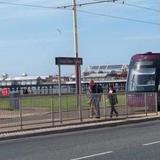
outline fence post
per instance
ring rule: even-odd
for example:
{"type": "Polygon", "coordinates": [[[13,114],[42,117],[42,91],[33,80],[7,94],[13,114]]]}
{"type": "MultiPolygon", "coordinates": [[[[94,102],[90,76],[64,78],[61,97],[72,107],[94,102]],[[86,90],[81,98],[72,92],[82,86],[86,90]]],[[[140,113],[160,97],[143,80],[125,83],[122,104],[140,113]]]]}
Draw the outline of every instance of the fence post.
{"type": "Polygon", "coordinates": [[[23,117],[22,112],[22,100],[20,96],[18,98],[19,107],[20,115],[20,128],[22,131],[23,127],[23,119],[22,115],[23,117]]]}
{"type": "Polygon", "coordinates": [[[82,111],[82,100],[81,96],[82,96],[80,91],[79,98],[79,114],[80,122],[84,121],[83,120],[82,111]]]}
{"type": "Polygon", "coordinates": [[[62,116],[62,108],[61,104],[62,106],[61,99],[62,96],[61,91],[61,69],[60,65],[58,65],[59,75],[59,84],[58,82],[59,90],[59,112],[60,122],[63,123],[62,116]]]}
{"type": "Polygon", "coordinates": [[[127,103],[128,105],[127,100],[127,93],[125,93],[125,100],[126,112],[126,118],[128,118],[128,106],[127,103]]]}
{"type": "Polygon", "coordinates": [[[104,111],[104,118],[106,119],[107,116],[106,111],[106,103],[105,94],[103,92],[102,101],[103,99],[104,111]]]}
{"type": "Polygon", "coordinates": [[[157,96],[157,92],[155,92],[155,103],[156,111],[156,115],[158,115],[158,105],[157,96]]]}
{"type": "Polygon", "coordinates": [[[53,99],[53,95],[52,93],[51,100],[51,116],[52,126],[54,126],[54,110],[53,99]]]}
{"type": "Polygon", "coordinates": [[[147,117],[147,100],[146,93],[144,93],[145,106],[145,113],[147,117]]]}
{"type": "Polygon", "coordinates": [[[59,114],[60,122],[63,123],[62,116],[62,109],[61,102],[62,98],[61,100],[61,95],[59,95],[59,114]]]}

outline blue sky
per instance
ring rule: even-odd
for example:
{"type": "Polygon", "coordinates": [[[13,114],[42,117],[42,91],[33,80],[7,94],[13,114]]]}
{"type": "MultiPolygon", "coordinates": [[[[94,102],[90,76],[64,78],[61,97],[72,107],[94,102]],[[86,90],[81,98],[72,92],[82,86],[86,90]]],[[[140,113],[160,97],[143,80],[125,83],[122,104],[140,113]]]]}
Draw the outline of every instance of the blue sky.
{"type": "MultiPolygon", "coordinates": [[[[57,73],[57,67],[54,60],[56,56],[74,56],[72,17],[72,12],[69,10],[57,10],[8,5],[0,3],[0,55],[1,59],[0,68],[0,73],[7,73],[10,75],[20,75],[25,72],[29,75],[48,75],[57,73]]],[[[78,25],[79,47],[79,56],[83,58],[84,65],[83,63],[82,70],[91,65],[116,64],[128,64],[131,56],[136,53],[141,53],[149,51],[160,52],[160,47],[159,43],[160,39],[160,25],[155,25],[122,20],[123,19],[116,19],[105,16],[92,15],[80,12],[78,12],[78,25]]],[[[142,9],[125,5],[122,5],[122,0],[117,3],[105,3],[80,7],[78,9],[80,10],[99,13],[109,15],[123,17],[145,21],[159,23],[160,17],[160,11],[154,12],[156,11],[142,9]]],[[[47,6],[59,6],[71,4],[73,0],[3,0],[3,2],[11,2],[29,4],[47,6]]],[[[124,3],[137,5],[159,10],[160,0],[124,0],[124,3]]],[[[74,71],[74,67],[62,67],[63,74],[70,74],[74,71]]],[[[92,0],[77,0],[77,3],[94,1],[92,0]]]]}

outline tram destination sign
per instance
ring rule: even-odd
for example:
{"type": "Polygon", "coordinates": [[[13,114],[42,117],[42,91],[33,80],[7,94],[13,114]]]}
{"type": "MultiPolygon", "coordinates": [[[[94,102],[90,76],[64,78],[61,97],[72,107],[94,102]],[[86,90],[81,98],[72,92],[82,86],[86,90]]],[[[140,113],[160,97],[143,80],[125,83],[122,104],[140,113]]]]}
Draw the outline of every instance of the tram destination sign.
{"type": "Polygon", "coordinates": [[[70,57],[56,57],[55,60],[55,64],[58,65],[82,65],[83,61],[82,58],[70,57]]]}

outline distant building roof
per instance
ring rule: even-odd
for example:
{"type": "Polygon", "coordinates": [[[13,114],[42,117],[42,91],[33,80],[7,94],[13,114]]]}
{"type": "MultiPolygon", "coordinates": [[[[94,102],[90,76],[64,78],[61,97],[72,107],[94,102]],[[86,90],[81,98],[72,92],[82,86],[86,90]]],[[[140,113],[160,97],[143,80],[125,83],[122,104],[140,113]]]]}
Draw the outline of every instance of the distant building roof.
{"type": "Polygon", "coordinates": [[[93,78],[100,77],[98,78],[102,77],[100,78],[106,77],[108,73],[92,73],[84,77],[89,78],[93,78]]]}
{"type": "Polygon", "coordinates": [[[128,68],[128,65],[125,65],[122,64],[118,65],[101,65],[89,66],[87,70],[86,68],[84,72],[97,73],[99,73],[100,75],[101,72],[108,73],[112,71],[122,71],[124,69],[128,68]]]}
{"type": "MultiPolygon", "coordinates": [[[[16,77],[9,77],[4,80],[7,81],[15,81],[13,80],[18,81],[23,81],[32,80],[36,80],[40,78],[41,79],[45,79],[48,77],[46,76],[18,76],[16,77]]],[[[0,78],[0,80],[1,80],[1,79],[0,78]]]]}
{"type": "Polygon", "coordinates": [[[15,81],[28,80],[36,80],[40,77],[38,76],[20,76],[18,77],[9,77],[4,80],[8,81],[12,81],[17,80],[15,81]]]}

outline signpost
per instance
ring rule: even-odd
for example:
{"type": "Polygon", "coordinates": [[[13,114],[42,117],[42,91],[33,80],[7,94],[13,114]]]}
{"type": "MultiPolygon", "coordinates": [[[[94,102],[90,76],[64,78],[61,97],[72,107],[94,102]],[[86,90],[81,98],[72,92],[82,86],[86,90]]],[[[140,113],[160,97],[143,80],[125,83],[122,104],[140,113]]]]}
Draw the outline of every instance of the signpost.
{"type": "Polygon", "coordinates": [[[55,60],[56,65],[82,65],[83,61],[82,62],[82,58],[68,57],[56,57],[55,60]]]}
{"type": "Polygon", "coordinates": [[[58,82],[59,86],[59,111],[60,121],[62,124],[62,117],[61,102],[61,65],[73,65],[78,68],[79,68],[79,72],[77,73],[79,73],[78,78],[79,76],[78,80],[79,78],[78,82],[76,79],[76,88],[78,85],[77,100],[77,107],[79,107],[80,117],[81,122],[82,120],[82,115],[81,100],[81,86],[80,88],[81,84],[81,76],[80,65],[84,64],[83,63],[83,59],[82,58],[68,57],[56,57],[55,60],[55,64],[58,65],[58,69],[59,77],[58,75],[59,79],[59,84],[58,82]]]}

